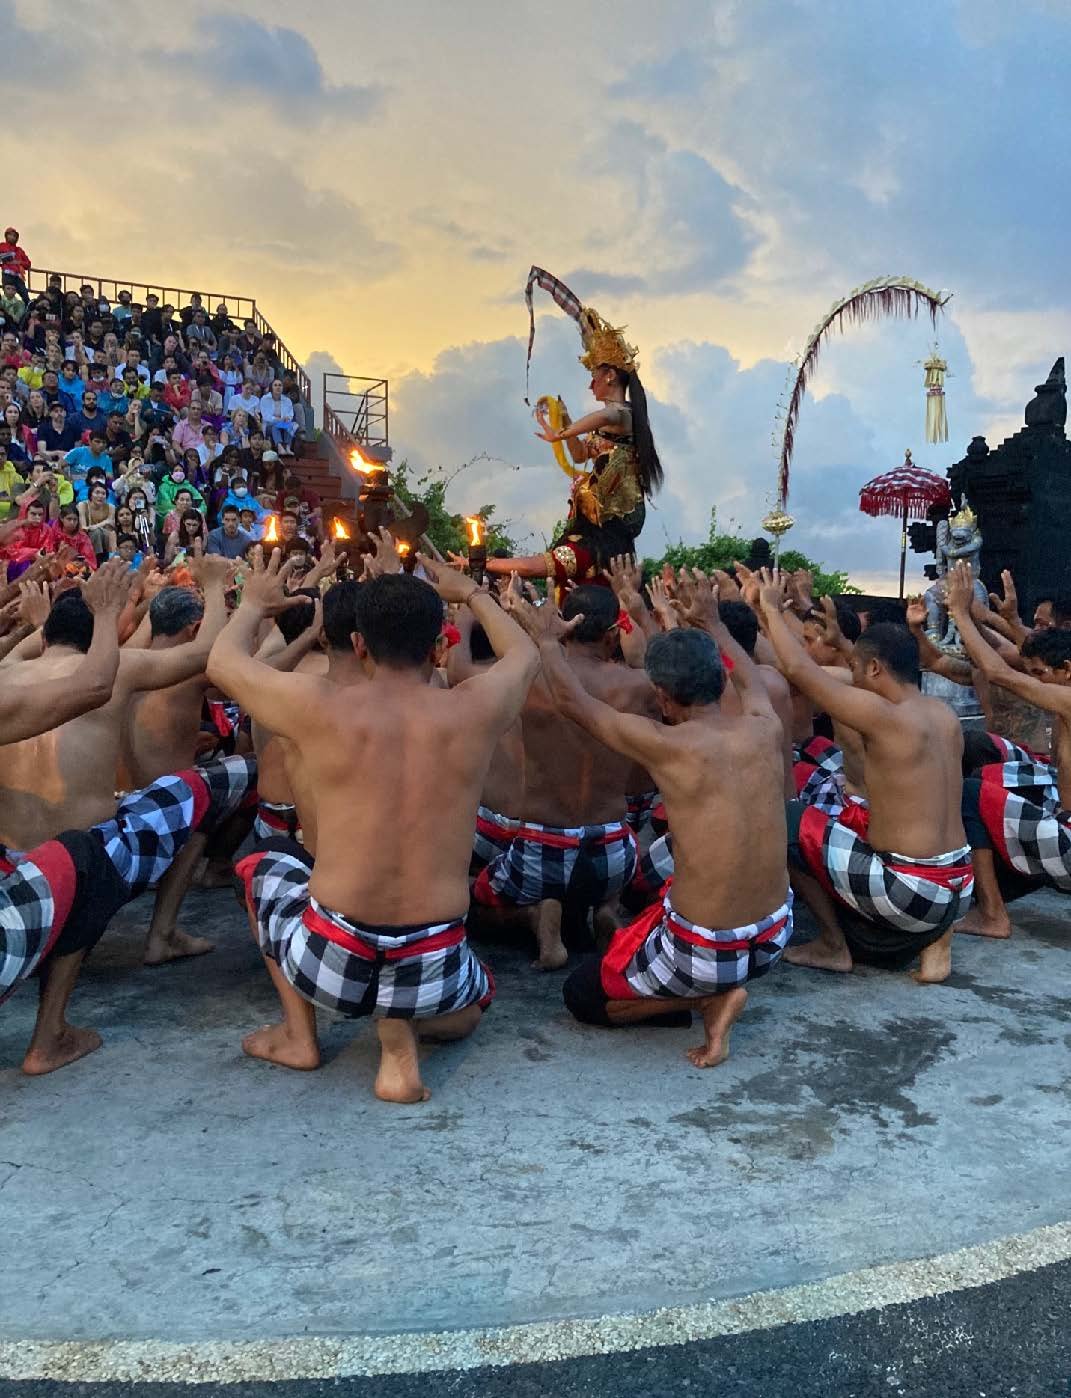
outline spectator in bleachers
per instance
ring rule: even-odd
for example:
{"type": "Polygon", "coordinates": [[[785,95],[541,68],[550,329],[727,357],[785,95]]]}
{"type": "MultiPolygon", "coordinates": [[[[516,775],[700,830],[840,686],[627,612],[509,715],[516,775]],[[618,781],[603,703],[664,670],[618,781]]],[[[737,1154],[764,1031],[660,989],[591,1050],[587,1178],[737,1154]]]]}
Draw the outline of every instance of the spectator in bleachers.
{"type": "Polygon", "coordinates": [[[192,322],[198,310],[203,312],[203,305],[202,296],[198,293],[191,293],[190,303],[180,311],[180,317],[183,329],[187,329],[192,322]]]}
{"type": "Polygon", "coordinates": [[[106,418],[105,439],[105,448],[113,461],[113,470],[123,465],[129,457],[132,448],[133,434],[127,424],[127,420],[122,414],[112,413],[106,418]]]}
{"type": "Polygon", "coordinates": [[[246,413],[250,424],[261,425],[261,400],[254,382],[247,377],[242,383],[241,390],[232,396],[228,410],[229,416],[233,419],[235,412],[240,409],[246,413]]]}
{"type": "Polygon", "coordinates": [[[173,528],[168,532],[164,554],[164,566],[168,566],[182,553],[187,556],[200,557],[206,552],[207,539],[204,519],[200,512],[191,507],[182,511],[173,528]]]}
{"type": "Polygon", "coordinates": [[[47,550],[51,539],[50,527],[46,520],[47,505],[39,499],[29,502],[23,518],[8,521],[0,526],[0,559],[8,564],[7,581],[11,582],[29,567],[41,552],[47,550]]]}
{"type": "Polygon", "coordinates": [[[112,458],[105,449],[105,434],[94,428],[90,433],[88,445],[79,445],[68,451],[64,459],[70,480],[77,493],[78,487],[84,485],[88,471],[95,466],[101,466],[109,479],[114,475],[112,458]]]}
{"type": "Polygon", "coordinates": [[[238,408],[223,429],[221,435],[221,440],[224,446],[234,446],[236,450],[249,448],[251,433],[251,425],[248,415],[244,409],[238,408]]]}
{"type": "Polygon", "coordinates": [[[262,349],[258,349],[251,359],[245,365],[246,378],[252,381],[256,388],[262,396],[270,391],[272,383],[276,376],[275,367],[262,349]]]}
{"type": "Polygon", "coordinates": [[[229,559],[239,558],[251,542],[254,542],[253,536],[243,531],[240,526],[240,515],[238,507],[234,503],[224,505],[220,513],[221,521],[220,525],[208,533],[206,551],[210,554],[217,554],[229,559]]]}
{"type": "Polygon", "coordinates": [[[26,488],[26,483],[13,462],[7,458],[7,449],[0,449],[0,521],[7,520],[17,509],[17,500],[26,488]]]}
{"type": "Polygon", "coordinates": [[[200,446],[203,440],[202,413],[200,402],[190,402],[184,417],[176,425],[172,433],[172,442],[177,451],[184,452],[187,448],[200,446]]]}
{"type": "Polygon", "coordinates": [[[291,444],[297,429],[292,401],[282,393],[283,384],[280,379],[276,378],[272,381],[269,391],[261,398],[260,405],[261,420],[268,435],[280,455],[289,457],[293,455],[291,444]]]}
{"type": "Polygon", "coordinates": [[[98,565],[97,553],[90,535],[83,527],[78,507],[72,504],[60,507],[58,519],[52,524],[49,543],[49,551],[54,552],[65,545],[73,550],[81,559],[89,571],[94,571],[98,565]]]}
{"type": "Polygon", "coordinates": [[[183,410],[189,407],[191,398],[191,385],[177,366],[167,372],[167,386],[164,392],[164,400],[177,416],[181,414],[183,410]]]}
{"type": "Polygon", "coordinates": [[[80,413],[86,385],[79,371],[79,365],[72,359],[65,359],[60,372],[58,388],[59,398],[71,418],[80,413]]]}
{"type": "Polygon", "coordinates": [[[0,312],[3,316],[5,323],[17,328],[21,326],[28,312],[28,302],[20,293],[12,281],[5,279],[0,294],[0,312]]]}
{"type": "Polygon", "coordinates": [[[57,458],[71,451],[80,442],[79,433],[73,421],[69,422],[62,402],[57,399],[50,407],[47,421],[36,431],[38,450],[50,456],[57,458]]]}
{"type": "Polygon", "coordinates": [[[187,345],[191,353],[202,348],[208,351],[210,355],[214,357],[217,350],[217,338],[210,325],[203,309],[198,309],[194,312],[191,322],[187,327],[186,336],[187,345]]]}
{"type": "Polygon", "coordinates": [[[190,506],[196,501],[197,508],[204,510],[204,501],[199,491],[188,480],[185,465],[181,460],[177,460],[158,485],[155,507],[157,518],[162,527],[165,523],[167,517],[175,507],[177,498],[180,492],[190,492],[190,506]]]}
{"type": "Polygon", "coordinates": [[[24,249],[19,244],[19,231],[10,225],[4,232],[4,239],[0,246],[0,271],[4,279],[12,282],[24,298],[28,298],[26,279],[31,269],[31,261],[24,249]]]}
{"type": "Polygon", "coordinates": [[[132,317],[132,295],[130,291],[125,289],[118,292],[116,304],[112,307],[112,317],[116,324],[128,325],[132,317]]]}

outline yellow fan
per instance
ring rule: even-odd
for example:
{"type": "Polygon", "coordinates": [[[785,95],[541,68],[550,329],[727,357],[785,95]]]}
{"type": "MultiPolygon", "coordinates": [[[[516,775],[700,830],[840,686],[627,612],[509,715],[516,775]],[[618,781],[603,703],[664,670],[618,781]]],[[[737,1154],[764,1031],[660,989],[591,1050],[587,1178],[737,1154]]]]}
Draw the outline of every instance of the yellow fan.
{"type": "MultiPolygon", "coordinates": [[[[565,424],[564,405],[560,397],[542,396],[538,400],[533,414],[538,418],[541,412],[545,413],[547,422],[552,431],[560,432],[565,424]]],[[[569,460],[563,442],[550,443],[558,465],[570,479],[574,480],[589,473],[578,468],[569,460]]]]}

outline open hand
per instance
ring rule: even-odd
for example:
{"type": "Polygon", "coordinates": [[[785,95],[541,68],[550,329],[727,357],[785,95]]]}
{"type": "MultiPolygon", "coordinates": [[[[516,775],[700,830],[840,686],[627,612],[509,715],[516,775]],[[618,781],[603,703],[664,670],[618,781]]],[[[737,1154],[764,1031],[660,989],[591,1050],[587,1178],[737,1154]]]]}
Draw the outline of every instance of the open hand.
{"type": "Polygon", "coordinates": [[[913,630],[924,628],[928,619],[927,605],[924,599],[920,594],[907,598],[906,617],[907,625],[913,630]]]}
{"type": "Polygon", "coordinates": [[[643,608],[641,590],[643,584],[641,567],[635,559],[626,555],[621,555],[611,558],[609,569],[604,570],[621,608],[630,614],[636,608],[643,608]]]}
{"type": "Polygon", "coordinates": [[[114,559],[106,562],[91,576],[82,588],[82,595],[94,616],[113,615],[117,618],[127,600],[132,580],[132,574],[127,564],[122,559],[114,559]]]}
{"type": "Polygon", "coordinates": [[[187,565],[190,573],[203,591],[216,587],[226,589],[231,583],[235,570],[235,562],[218,555],[195,555],[187,559],[187,565]]]}
{"type": "Polygon", "coordinates": [[[1001,574],[1003,597],[999,597],[995,594],[990,594],[990,601],[996,611],[1007,621],[1014,624],[1019,622],[1019,612],[1017,591],[1012,573],[1008,570],[1003,570],[1001,574]]]}
{"type": "Polygon", "coordinates": [[[254,608],[260,611],[267,617],[273,617],[291,607],[301,605],[308,599],[301,595],[291,595],[286,592],[286,585],[292,571],[292,562],[283,563],[281,549],[274,549],[267,563],[262,558],[254,559],[253,570],[245,575],[242,593],[241,608],[254,608]]]}
{"type": "Polygon", "coordinates": [[[385,526],[381,526],[376,534],[370,535],[373,551],[374,561],[372,567],[377,574],[398,573],[402,572],[402,559],[393,536],[385,526]]]}
{"type": "Polygon", "coordinates": [[[701,569],[695,568],[686,580],[686,570],[681,569],[678,600],[674,603],[677,613],[688,626],[703,628],[719,622],[717,587],[701,569]]]}
{"type": "Polygon", "coordinates": [[[51,607],[51,601],[48,589],[44,583],[31,581],[19,581],[18,617],[22,625],[28,626],[35,630],[43,625],[49,614],[51,607]]]}
{"type": "Polygon", "coordinates": [[[674,606],[674,600],[668,591],[663,576],[655,576],[648,585],[647,591],[656,618],[664,631],[676,629],[679,624],[677,612],[674,606]]]}
{"type": "Polygon", "coordinates": [[[510,610],[515,620],[537,644],[544,642],[560,642],[572,634],[583,621],[583,614],[579,614],[566,623],[556,607],[549,601],[537,607],[523,597],[515,596],[510,604],[510,610]]]}
{"type": "Polygon", "coordinates": [[[432,559],[419,552],[416,558],[422,567],[429,582],[435,589],[441,599],[449,603],[466,603],[479,589],[472,578],[458,572],[449,564],[441,560],[432,559]]]}
{"type": "Polygon", "coordinates": [[[970,614],[972,602],[974,598],[973,575],[970,564],[961,559],[946,575],[948,610],[953,614],[961,617],[970,614]]]}
{"type": "Polygon", "coordinates": [[[759,587],[759,602],[764,611],[780,614],[785,608],[785,584],[779,570],[765,568],[760,571],[758,579],[759,587]]]}

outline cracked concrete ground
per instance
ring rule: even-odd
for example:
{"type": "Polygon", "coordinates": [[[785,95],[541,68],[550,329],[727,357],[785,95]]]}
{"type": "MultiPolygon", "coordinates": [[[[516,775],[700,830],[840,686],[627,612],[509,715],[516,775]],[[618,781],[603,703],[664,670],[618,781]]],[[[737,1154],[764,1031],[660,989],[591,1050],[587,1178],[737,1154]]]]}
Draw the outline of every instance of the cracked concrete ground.
{"type": "Polygon", "coordinates": [[[273,1013],[272,991],[229,892],[192,894],[184,924],[219,940],[211,958],[151,971],[138,964],[147,901],[124,911],[84,973],[72,1017],[103,1032],[103,1050],[53,1077],[26,1080],[16,1070],[33,1019],[33,991],[25,987],[0,1014],[0,1194],[5,1238],[0,1337],[224,1339],[479,1326],[640,1310],[826,1278],[859,1267],[934,1254],[1065,1219],[1071,1178],[1065,1141],[1071,1120],[1069,901],[1048,893],[1014,905],[1018,933],[1009,944],[957,938],[952,981],[922,989],[905,977],[867,971],[844,979],[783,966],[755,988],[728,1065],[703,1073],[682,1057],[698,1030],[599,1031],[574,1024],[560,1003],[561,976],[530,973],[528,946],[487,947],[500,995],[472,1041],[426,1050],[425,1075],[434,1097],[425,1107],[390,1108],[371,1097],[376,1042],[369,1025],[323,1023],[325,1066],[316,1075],[293,1074],[242,1058],[239,1038],[273,1013]]]}

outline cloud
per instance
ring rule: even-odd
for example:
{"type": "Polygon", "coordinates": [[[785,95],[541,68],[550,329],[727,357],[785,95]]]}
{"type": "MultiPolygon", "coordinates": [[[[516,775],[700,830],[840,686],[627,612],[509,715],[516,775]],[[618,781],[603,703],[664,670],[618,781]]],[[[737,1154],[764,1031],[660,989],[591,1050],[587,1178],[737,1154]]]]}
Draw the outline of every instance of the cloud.
{"type": "Polygon", "coordinates": [[[381,84],[330,84],[314,47],[304,35],[291,28],[267,26],[247,14],[216,12],[198,19],[198,37],[190,50],[179,49],[174,58],[181,63],[197,57],[191,71],[195,81],[214,88],[255,95],[290,116],[299,102],[302,120],[333,117],[362,122],[379,111],[386,91],[381,84]]]}
{"type": "Polygon", "coordinates": [[[310,395],[317,426],[322,427],[323,384],[325,374],[340,374],[344,372],[339,362],[330,351],[318,349],[310,353],[303,367],[310,380],[310,395]]]}

